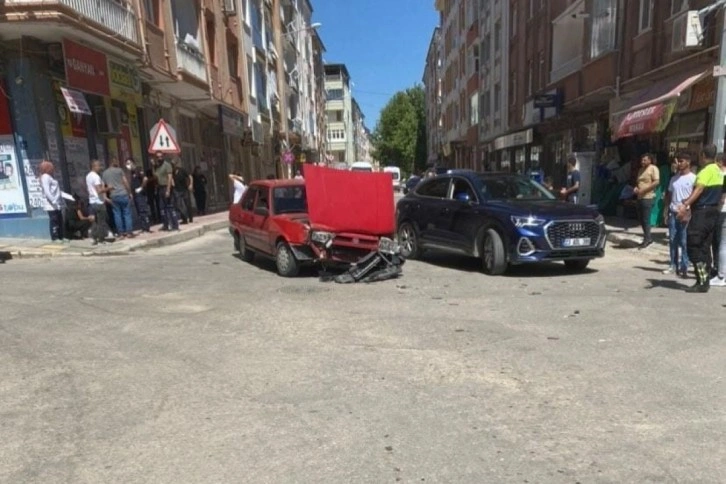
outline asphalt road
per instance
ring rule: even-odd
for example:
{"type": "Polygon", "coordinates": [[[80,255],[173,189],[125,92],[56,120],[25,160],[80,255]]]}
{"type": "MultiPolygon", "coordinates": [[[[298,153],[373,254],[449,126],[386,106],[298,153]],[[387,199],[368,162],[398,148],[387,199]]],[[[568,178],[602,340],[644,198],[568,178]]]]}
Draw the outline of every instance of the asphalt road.
{"type": "Polygon", "coordinates": [[[566,483],[726,482],[725,291],[687,296],[676,280],[659,272],[664,266],[647,255],[613,248],[585,274],[571,277],[558,265],[518,269],[506,277],[492,278],[481,274],[475,261],[441,257],[405,264],[403,279],[370,285],[338,285],[318,282],[313,274],[288,281],[275,276],[270,263],[245,264],[233,256],[229,236],[221,231],[182,245],[124,257],[12,261],[0,267],[0,369],[0,482],[17,483],[385,482],[566,483]]]}

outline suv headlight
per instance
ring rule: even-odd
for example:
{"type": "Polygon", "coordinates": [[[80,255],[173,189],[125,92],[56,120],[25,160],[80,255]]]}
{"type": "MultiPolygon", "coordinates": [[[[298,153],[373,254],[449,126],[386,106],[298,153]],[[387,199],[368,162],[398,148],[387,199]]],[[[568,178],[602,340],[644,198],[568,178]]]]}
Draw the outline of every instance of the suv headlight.
{"type": "Polygon", "coordinates": [[[512,216],[511,219],[512,223],[518,228],[533,227],[539,227],[544,225],[547,221],[544,219],[537,218],[532,216],[512,216]]]}
{"type": "Polygon", "coordinates": [[[328,248],[332,243],[333,239],[335,238],[335,234],[330,232],[320,231],[312,231],[310,237],[311,241],[322,245],[328,248]]]}

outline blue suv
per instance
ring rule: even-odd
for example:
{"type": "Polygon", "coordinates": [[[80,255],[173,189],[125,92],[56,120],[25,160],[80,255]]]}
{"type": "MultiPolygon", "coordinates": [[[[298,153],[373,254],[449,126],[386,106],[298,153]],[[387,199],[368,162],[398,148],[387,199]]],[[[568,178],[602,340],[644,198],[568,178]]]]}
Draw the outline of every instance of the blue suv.
{"type": "Polygon", "coordinates": [[[554,195],[540,184],[526,177],[507,173],[479,173],[461,170],[451,170],[444,174],[425,179],[412,191],[398,202],[396,212],[398,238],[405,258],[416,258],[427,250],[437,250],[482,258],[484,272],[491,275],[502,275],[510,265],[551,261],[563,261],[568,269],[583,272],[591,259],[604,256],[606,233],[603,217],[593,208],[558,201],[554,195]]]}

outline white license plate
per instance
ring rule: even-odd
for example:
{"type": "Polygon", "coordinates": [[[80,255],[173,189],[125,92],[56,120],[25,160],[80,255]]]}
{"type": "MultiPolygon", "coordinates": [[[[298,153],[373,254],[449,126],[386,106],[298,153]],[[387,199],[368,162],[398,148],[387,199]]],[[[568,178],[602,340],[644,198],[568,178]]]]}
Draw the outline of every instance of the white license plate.
{"type": "Polygon", "coordinates": [[[591,245],[591,238],[567,238],[569,239],[564,239],[563,246],[566,247],[583,247],[591,245]]]}

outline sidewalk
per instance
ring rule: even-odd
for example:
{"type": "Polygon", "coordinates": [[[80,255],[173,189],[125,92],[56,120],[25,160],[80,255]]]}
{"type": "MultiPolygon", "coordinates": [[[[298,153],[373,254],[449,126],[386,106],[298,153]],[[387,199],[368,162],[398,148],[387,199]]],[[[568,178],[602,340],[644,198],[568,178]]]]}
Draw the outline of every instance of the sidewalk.
{"type": "MultiPolygon", "coordinates": [[[[606,228],[608,233],[607,237],[608,241],[623,248],[629,248],[636,249],[643,239],[642,230],[637,220],[614,217],[606,217],[606,228]]],[[[667,228],[653,227],[651,231],[654,243],[646,250],[669,258],[668,233],[667,228]]]]}
{"type": "Polygon", "coordinates": [[[12,258],[62,257],[71,256],[101,256],[124,255],[134,251],[177,244],[199,237],[208,232],[225,228],[228,224],[228,211],[215,214],[195,217],[193,224],[181,225],[179,231],[171,232],[162,232],[159,225],[153,226],[151,234],[141,234],[131,239],[118,240],[116,242],[93,246],[90,239],[80,240],[74,240],[69,243],[52,243],[48,240],[38,239],[0,238],[0,253],[9,253],[12,258]]]}

